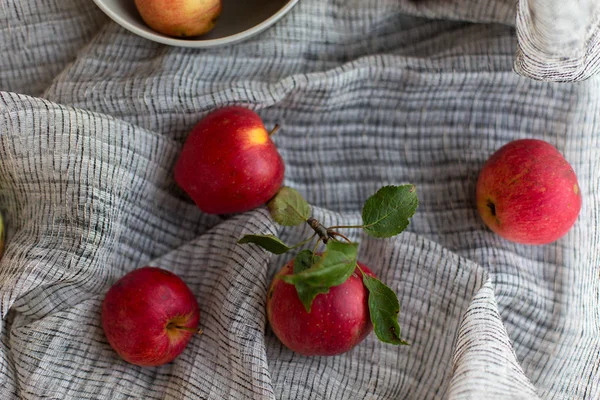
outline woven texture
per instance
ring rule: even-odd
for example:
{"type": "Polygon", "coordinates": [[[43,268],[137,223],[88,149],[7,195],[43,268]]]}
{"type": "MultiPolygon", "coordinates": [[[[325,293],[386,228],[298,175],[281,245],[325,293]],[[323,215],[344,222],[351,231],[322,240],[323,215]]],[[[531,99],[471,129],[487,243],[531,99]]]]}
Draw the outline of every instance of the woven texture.
{"type": "MultiPolygon", "coordinates": [[[[598,67],[596,4],[591,2],[584,22],[565,16],[559,33],[546,23],[565,14],[541,1],[494,1],[302,0],[286,18],[260,36],[234,46],[208,50],[173,49],[139,38],[106,19],[90,1],[0,1],[0,42],[8,56],[0,59],[0,187],[0,207],[7,222],[8,244],[0,265],[0,399],[488,399],[600,399],[600,236],[600,135],[600,80],[592,76],[598,67]],[[361,204],[383,184],[416,183],[421,205],[406,232],[392,239],[374,239],[352,230],[349,238],[360,242],[359,258],[398,294],[401,304],[400,327],[411,347],[395,347],[378,342],[373,334],[351,352],[331,358],[298,356],[282,346],[265,323],[266,290],[273,275],[292,255],[272,256],[254,246],[235,244],[246,232],[278,234],[285,243],[296,243],[308,236],[310,228],[281,228],[272,221],[264,208],[227,218],[202,214],[177,188],[171,172],[187,133],[208,110],[235,103],[257,110],[268,127],[278,123],[283,127],[274,139],[286,163],[285,184],[298,189],[313,205],[314,215],[327,225],[360,223],[361,204]],[[522,246],[505,241],[484,228],[473,204],[478,171],[490,154],[511,139],[538,138],[556,145],[575,169],[584,196],[580,219],[566,237],[546,246],[522,246]],[[168,365],[152,368],[135,367],[120,360],[108,344],[99,322],[103,295],[120,276],[143,265],[161,266],[180,275],[200,301],[203,335],[194,338],[181,356],[168,365]],[[583,80],[576,83],[552,83],[547,80],[583,80]],[[576,47],[555,46],[556,40],[576,47]]],[[[576,6],[584,1],[564,0],[559,4],[576,6]]]]}

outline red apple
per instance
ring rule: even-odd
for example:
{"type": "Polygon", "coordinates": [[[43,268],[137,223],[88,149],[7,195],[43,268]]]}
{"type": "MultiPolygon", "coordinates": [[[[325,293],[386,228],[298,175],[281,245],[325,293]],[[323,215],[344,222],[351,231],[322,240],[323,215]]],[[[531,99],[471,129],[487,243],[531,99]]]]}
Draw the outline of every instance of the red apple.
{"type": "MultiPolygon", "coordinates": [[[[368,291],[363,283],[360,271],[356,269],[352,276],[343,284],[330,288],[329,293],[316,295],[309,314],[299,299],[295,286],[284,282],[281,277],[293,273],[293,260],[279,271],[274,278],[268,291],[267,308],[267,317],[272,330],[282,343],[291,350],[300,354],[310,356],[314,355],[327,356],[337,355],[349,351],[366,338],[373,328],[370,318],[368,303],[368,291]]],[[[374,276],[370,270],[362,264],[357,263],[366,274],[374,276]]]]}
{"type": "Polygon", "coordinates": [[[555,241],[567,233],[574,224],[580,212],[582,200],[579,186],[574,170],[556,148],[545,141],[530,139],[512,141],[502,147],[489,158],[481,170],[477,184],[476,202],[479,214],[490,229],[506,239],[523,244],[545,244],[555,241]]]}
{"type": "Polygon", "coordinates": [[[112,348],[126,361],[141,366],[153,366],[165,364],[173,360],[184,350],[191,338],[198,330],[200,314],[198,303],[192,292],[180,278],[171,272],[155,267],[143,267],[127,274],[115,283],[106,294],[102,307],[102,323],[105,334],[112,348]]]}
{"type": "Polygon", "coordinates": [[[150,28],[156,31],[170,36],[179,37],[188,37],[201,35],[206,33],[213,29],[215,25],[217,17],[220,15],[222,7],[221,0],[135,0],[135,4],[142,18],[150,28]]]}
{"type": "Polygon", "coordinates": [[[175,179],[179,186],[188,193],[202,211],[212,214],[223,214],[244,212],[263,205],[277,193],[283,181],[284,175],[284,163],[262,122],[261,118],[253,111],[240,107],[227,107],[211,112],[195,126],[189,135],[177,162],[174,171],[175,179]]]}

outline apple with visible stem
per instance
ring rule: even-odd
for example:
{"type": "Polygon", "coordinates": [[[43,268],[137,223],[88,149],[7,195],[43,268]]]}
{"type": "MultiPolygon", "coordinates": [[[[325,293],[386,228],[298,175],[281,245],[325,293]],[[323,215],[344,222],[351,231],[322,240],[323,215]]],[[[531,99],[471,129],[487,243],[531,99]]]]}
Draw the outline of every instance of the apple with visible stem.
{"type": "MultiPolygon", "coordinates": [[[[280,277],[293,274],[294,264],[293,259],[281,269],[275,276],[269,288],[267,299],[267,317],[272,330],[281,342],[292,351],[308,356],[330,356],[344,353],[352,349],[366,338],[373,329],[370,318],[368,301],[369,293],[363,282],[361,272],[357,269],[343,284],[330,288],[327,294],[318,294],[313,300],[310,312],[307,312],[298,295],[295,286],[284,282],[280,277]]],[[[358,262],[358,266],[365,274],[375,277],[369,268],[358,262]]]]}
{"type": "Polygon", "coordinates": [[[182,189],[187,192],[201,210],[210,214],[220,214],[241,213],[261,206],[274,196],[282,185],[285,170],[284,163],[270,136],[278,129],[277,125],[271,133],[266,130],[261,119],[255,112],[242,107],[230,106],[211,112],[196,125],[188,136],[174,169],[175,180],[182,189]]]}
{"type": "Polygon", "coordinates": [[[554,242],[566,234],[574,224],[579,214],[582,203],[581,192],[575,172],[559,151],[553,146],[545,141],[532,139],[523,139],[510,142],[499,149],[485,163],[479,175],[476,192],[477,209],[486,225],[497,234],[513,242],[536,245],[554,242]]]}
{"type": "Polygon", "coordinates": [[[193,335],[199,332],[200,311],[196,298],[185,283],[176,275],[166,270],[154,267],[143,267],[127,274],[117,281],[108,291],[103,301],[101,317],[103,329],[111,346],[126,362],[142,366],[156,366],[170,362],[183,352],[193,335]]]}
{"type": "Polygon", "coordinates": [[[175,37],[190,37],[202,35],[211,31],[214,27],[222,9],[222,4],[221,0],[135,0],[135,4],[141,17],[149,27],[158,32],[175,37]]]}

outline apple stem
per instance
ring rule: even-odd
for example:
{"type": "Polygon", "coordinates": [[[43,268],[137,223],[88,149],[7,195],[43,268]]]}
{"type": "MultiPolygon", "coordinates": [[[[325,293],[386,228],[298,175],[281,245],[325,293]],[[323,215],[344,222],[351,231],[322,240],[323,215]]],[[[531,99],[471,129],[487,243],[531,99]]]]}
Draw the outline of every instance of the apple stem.
{"type": "Polygon", "coordinates": [[[335,227],[329,228],[326,227],[316,219],[311,217],[306,220],[306,223],[315,231],[315,235],[319,236],[319,241],[317,242],[317,246],[320,240],[325,244],[330,240],[338,241],[337,237],[342,237],[348,244],[353,242],[347,237],[345,235],[334,230],[335,227]]]}
{"type": "Polygon", "coordinates": [[[318,220],[312,217],[306,221],[309,226],[315,231],[324,244],[327,244],[328,240],[331,238],[330,233],[326,227],[321,224],[318,220]]]}
{"type": "Polygon", "coordinates": [[[277,133],[277,132],[280,128],[280,127],[277,123],[272,130],[273,131],[269,132],[269,136],[272,136],[277,133]]]}
{"type": "Polygon", "coordinates": [[[352,243],[350,239],[344,235],[338,232],[334,231],[330,229],[328,229],[328,233],[330,237],[335,238],[335,236],[338,236],[342,238],[348,242],[348,243],[352,243]]]}
{"type": "Polygon", "coordinates": [[[322,238],[318,238],[316,243],[312,252],[312,254],[313,254],[311,263],[314,264],[314,257],[319,246],[321,239],[322,238]]]}

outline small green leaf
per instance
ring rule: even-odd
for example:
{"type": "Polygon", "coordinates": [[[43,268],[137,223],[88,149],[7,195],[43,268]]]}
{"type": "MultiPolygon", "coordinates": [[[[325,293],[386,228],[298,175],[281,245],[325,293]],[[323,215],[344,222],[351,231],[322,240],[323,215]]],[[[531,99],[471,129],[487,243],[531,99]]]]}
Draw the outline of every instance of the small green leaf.
{"type": "Polygon", "coordinates": [[[402,186],[387,186],[382,188],[367,200],[363,208],[362,217],[365,231],[372,236],[377,237],[390,237],[400,233],[409,225],[409,220],[414,214],[418,206],[418,200],[416,192],[416,187],[413,185],[404,185],[402,186]]]}
{"type": "Polygon", "coordinates": [[[329,287],[339,285],[345,282],[353,272],[356,265],[357,251],[357,243],[345,243],[333,241],[329,241],[326,250],[323,255],[314,265],[298,274],[288,275],[283,278],[287,282],[293,284],[297,282],[301,282],[311,286],[325,286],[329,287]]]}
{"type": "Polygon", "coordinates": [[[312,304],[313,301],[318,294],[327,294],[329,291],[329,287],[315,287],[306,285],[301,282],[294,284],[299,297],[307,312],[310,313],[312,304]]]}
{"type": "Polygon", "coordinates": [[[278,192],[267,204],[271,215],[278,224],[285,226],[295,226],[304,223],[310,216],[310,206],[298,191],[284,186],[278,192]]]}
{"type": "Polygon", "coordinates": [[[363,283],[369,292],[369,296],[368,300],[370,316],[376,334],[380,341],[396,345],[409,345],[406,341],[402,340],[400,336],[400,328],[398,322],[398,316],[400,309],[399,302],[395,293],[388,287],[376,278],[368,275],[363,272],[363,283]]]}
{"type": "Polygon", "coordinates": [[[255,244],[272,253],[277,254],[281,254],[285,253],[291,249],[290,247],[283,243],[280,239],[273,235],[246,235],[236,242],[242,244],[251,243],[255,244]]]}
{"type": "Polygon", "coordinates": [[[310,250],[306,249],[298,253],[294,260],[294,274],[298,274],[303,271],[310,268],[313,263],[313,257],[319,257],[314,255],[314,253],[310,250]]]}
{"type": "MultiPolygon", "coordinates": [[[[306,285],[301,282],[297,282],[295,286],[300,299],[304,306],[307,312],[310,312],[312,303],[315,297],[320,293],[328,293],[330,288],[324,287],[311,287],[306,285]]],[[[317,262],[322,258],[319,256],[314,254],[311,250],[305,249],[298,254],[294,260],[294,268],[293,270],[294,274],[298,274],[310,268],[313,264],[313,262],[317,262]]]]}
{"type": "MultiPolygon", "coordinates": [[[[281,277],[284,281],[295,286],[299,297],[308,313],[310,311],[312,302],[319,293],[328,293],[330,287],[337,286],[343,283],[351,276],[355,269],[357,256],[357,243],[343,243],[329,240],[326,250],[322,256],[317,259],[316,263],[310,267],[292,275],[288,275],[281,277]]],[[[300,261],[303,263],[307,261],[300,261]]]]}

